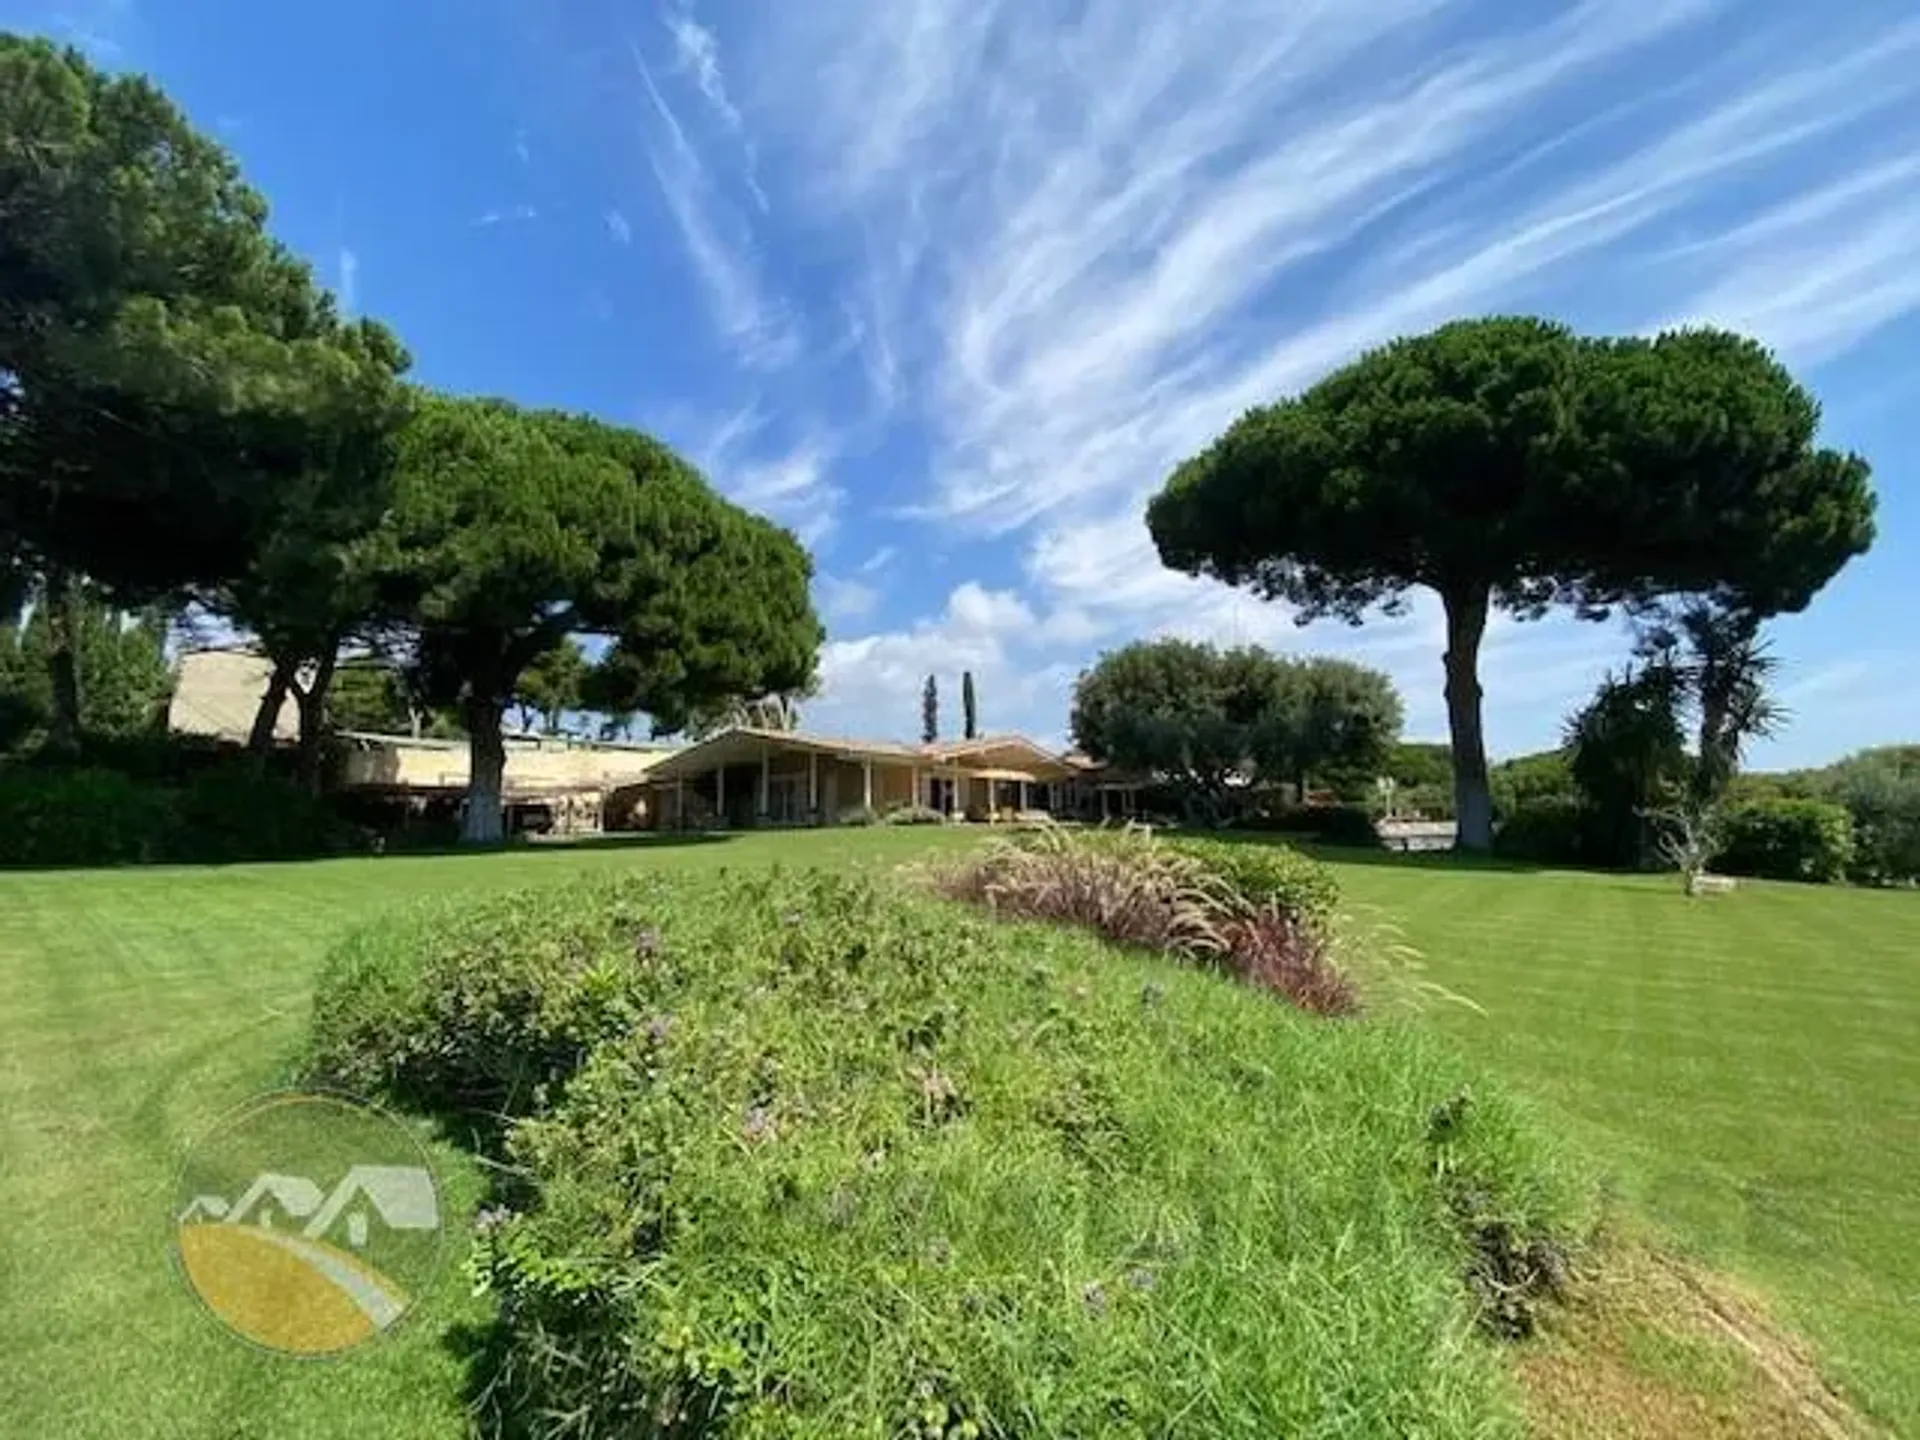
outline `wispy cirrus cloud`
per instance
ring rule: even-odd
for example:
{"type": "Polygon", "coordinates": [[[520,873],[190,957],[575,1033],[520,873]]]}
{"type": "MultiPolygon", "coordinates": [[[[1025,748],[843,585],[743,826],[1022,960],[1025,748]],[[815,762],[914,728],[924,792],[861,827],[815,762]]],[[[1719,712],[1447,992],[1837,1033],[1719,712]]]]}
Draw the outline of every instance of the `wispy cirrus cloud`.
{"type": "Polygon", "coordinates": [[[879,588],[859,580],[822,574],[816,577],[815,588],[822,613],[827,620],[834,622],[858,622],[867,620],[877,607],[881,598],[879,588]]]}
{"type": "Polygon", "coordinates": [[[358,287],[360,263],[357,253],[351,248],[342,246],[337,253],[337,298],[341,314],[350,318],[358,314],[358,287]]]}
{"type": "Polygon", "coordinates": [[[777,426],[774,413],[756,399],[720,415],[669,407],[650,416],[648,426],[677,447],[731,500],[781,522],[811,548],[820,547],[835,531],[848,493],[834,476],[841,453],[831,437],[822,433],[804,434],[795,441],[777,426]]]}
{"type": "Polygon", "coordinates": [[[646,159],[716,326],[741,362],[753,369],[776,370],[798,357],[803,331],[791,307],[768,292],[762,280],[753,232],[736,206],[730,205],[714,178],[704,156],[664,94],[639,44],[633,43],[629,51],[648,103],[646,159]]]}
{"type": "Polygon", "coordinates": [[[472,227],[485,229],[509,223],[522,224],[537,220],[539,216],[538,208],[530,204],[520,204],[507,208],[495,208],[482,212],[471,221],[472,227]]]}
{"type": "MultiPolygon", "coordinates": [[[[1371,344],[1466,313],[1522,308],[1617,332],[1699,320],[1751,329],[1802,368],[1841,356],[1920,309],[1920,279],[1908,259],[1920,234],[1920,24],[1874,3],[1810,13],[1792,0],[1367,0],[1287,7],[1241,0],[872,0],[767,9],[730,0],[666,0],[658,64],[639,67],[650,118],[647,152],[722,339],[760,395],[754,336],[786,336],[768,406],[803,437],[872,427],[872,465],[834,445],[831,482],[816,443],[775,448],[729,488],[793,513],[820,492],[863,533],[904,525],[882,548],[938,545],[976,589],[951,589],[918,621],[881,607],[839,607],[833,683],[872,698],[871,673],[936,669],[960,658],[1069,676],[1102,646],[1160,631],[1339,650],[1378,662],[1399,677],[1421,726],[1437,725],[1439,633],[1432,603],[1361,629],[1295,629],[1289,612],[1162,569],[1143,527],[1142,504],[1168,471],[1249,406],[1295,391],[1371,344]],[[977,594],[1012,596],[1026,612],[986,650],[971,616],[977,594]],[[774,287],[763,254],[805,254],[805,286],[774,287]],[[851,633],[889,613],[891,628],[851,633]]],[[[1536,742],[1621,643],[1616,631],[1555,621],[1496,627],[1488,642],[1488,687],[1525,698],[1490,713],[1496,744],[1536,742]]]]}

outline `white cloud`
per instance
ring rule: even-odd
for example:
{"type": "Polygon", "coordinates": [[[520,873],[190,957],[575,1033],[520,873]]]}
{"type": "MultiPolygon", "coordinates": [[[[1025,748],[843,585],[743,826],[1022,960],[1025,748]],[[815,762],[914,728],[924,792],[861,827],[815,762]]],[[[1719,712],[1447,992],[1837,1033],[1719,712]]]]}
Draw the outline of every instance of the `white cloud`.
{"type": "Polygon", "coordinates": [[[809,549],[817,547],[834,531],[847,493],[832,477],[839,453],[830,438],[816,435],[784,448],[767,442],[772,417],[756,400],[718,418],[671,412],[655,415],[649,426],[679,449],[733,501],[788,526],[809,549]]]}
{"type": "Polygon", "coordinates": [[[1021,729],[1051,743],[1063,743],[1066,698],[1075,668],[1036,653],[1028,644],[1035,617],[1018,595],[967,581],[952,590],[942,613],[907,630],[828,641],[821,656],[821,694],[807,707],[808,724],[827,732],[891,739],[917,738],[922,685],[930,673],[940,685],[946,734],[956,733],[962,673],[974,674],[984,730],[1021,729]]]}
{"type": "MultiPolygon", "coordinates": [[[[1401,618],[1297,629],[1289,610],[1164,570],[1143,528],[1143,503],[1170,470],[1249,406],[1295,391],[1372,343],[1458,315],[1514,308],[1560,314],[1585,328],[1631,331],[1685,318],[1749,327],[1800,365],[1839,355],[1920,308],[1920,162],[1920,26],[1890,10],[1742,6],[1738,0],[1368,0],[1284,6],[1250,0],[869,0],[754,8],[750,25],[667,0],[658,70],[641,69],[647,155],[717,328],[741,362],[751,394],[715,474],[729,490],[823,536],[846,506],[927,522],[895,539],[913,567],[875,558],[834,580],[867,587],[983,541],[1021,566],[1016,587],[959,586],[903,629],[835,640],[829,667],[850,729],[858,696],[909,728],[930,659],[994,676],[998,721],[1057,730],[1070,677],[1099,648],[1158,632],[1348,653],[1394,673],[1423,731],[1441,728],[1438,606],[1421,595],[1401,618]],[[759,160],[781,204],[777,230],[752,177],[759,160]],[[776,288],[769,254],[806,275],[806,288],[776,288]]],[[[1622,642],[1613,628],[1559,621],[1495,625],[1487,642],[1488,719],[1497,746],[1542,744],[1622,642]]]]}
{"type": "Polygon", "coordinates": [[[816,577],[815,588],[822,613],[827,620],[854,622],[866,619],[878,605],[880,593],[876,587],[860,581],[823,574],[816,577]]]}
{"type": "Polygon", "coordinates": [[[343,316],[350,318],[357,314],[358,296],[359,260],[355,250],[342,246],[337,255],[337,286],[339,307],[343,316]]]}
{"type": "Polygon", "coordinates": [[[957,587],[948,599],[948,623],[955,633],[992,637],[1030,631],[1035,623],[1032,611],[1016,593],[1008,590],[990,591],[972,580],[957,587]]]}
{"type": "Polygon", "coordinates": [[[45,29],[86,52],[98,63],[118,68],[126,64],[129,53],[137,49],[140,36],[140,20],[133,0],[65,0],[40,24],[22,28],[45,29]]]}
{"type": "Polygon", "coordinates": [[[885,568],[894,558],[897,552],[893,545],[883,545],[871,553],[860,565],[860,574],[871,575],[885,568]]]}
{"type": "Polygon", "coordinates": [[[604,218],[607,229],[614,240],[624,246],[632,243],[632,227],[624,213],[618,209],[610,209],[605,212],[604,218]]]}
{"type": "Polygon", "coordinates": [[[1720,275],[1673,323],[1710,321],[1757,335],[1793,360],[1813,363],[1845,351],[1871,333],[1920,308],[1920,269],[1912,261],[1920,251],[1920,160],[1906,154],[1775,206],[1698,248],[1720,275]]]}
{"type": "Polygon", "coordinates": [[[740,114],[729,98],[719,61],[719,44],[714,32],[698,22],[686,11],[667,14],[665,21],[674,43],[677,60],[681,69],[691,73],[701,93],[731,130],[740,130],[742,123],[740,114]]]}
{"type": "Polygon", "coordinates": [[[476,228],[491,228],[508,222],[525,223],[538,219],[538,211],[535,206],[528,204],[519,204],[507,209],[489,209],[478,216],[470,223],[476,228]]]}
{"type": "Polygon", "coordinates": [[[724,200],[699,151],[658,86],[642,52],[635,45],[631,57],[648,99],[652,121],[646,146],[648,164],[698,280],[715,325],[744,364],[756,369],[777,370],[799,355],[802,335],[793,311],[764,291],[750,228],[724,200]]]}

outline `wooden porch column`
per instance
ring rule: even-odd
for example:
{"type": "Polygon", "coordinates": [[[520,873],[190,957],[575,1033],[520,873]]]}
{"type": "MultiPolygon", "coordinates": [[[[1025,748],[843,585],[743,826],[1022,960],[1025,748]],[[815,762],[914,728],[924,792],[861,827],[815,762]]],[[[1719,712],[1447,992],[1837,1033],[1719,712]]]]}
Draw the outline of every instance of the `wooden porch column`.
{"type": "Polygon", "coordinates": [[[923,804],[923,798],[921,786],[921,772],[917,766],[912,768],[911,776],[912,790],[912,805],[917,808],[923,804]]]}
{"type": "Polygon", "coordinates": [[[758,807],[758,816],[763,823],[768,820],[770,813],[770,749],[763,745],[760,772],[758,807]]]}
{"type": "Polygon", "coordinates": [[[872,762],[870,758],[862,761],[863,771],[863,808],[871,810],[872,806],[872,762]]]}
{"type": "Polygon", "coordinates": [[[684,780],[676,775],[675,782],[675,829],[686,829],[686,815],[684,799],[684,780]]]}
{"type": "Polygon", "coordinates": [[[1019,803],[1018,808],[1022,813],[1029,808],[1029,790],[1027,781],[1022,780],[1018,782],[1018,793],[1019,803]]]}
{"type": "Polygon", "coordinates": [[[819,813],[817,752],[809,751],[808,790],[809,823],[818,824],[820,820],[819,813]]]}
{"type": "Polygon", "coordinates": [[[720,823],[724,824],[726,819],[725,784],[725,764],[716,767],[716,807],[717,817],[720,823]]]}

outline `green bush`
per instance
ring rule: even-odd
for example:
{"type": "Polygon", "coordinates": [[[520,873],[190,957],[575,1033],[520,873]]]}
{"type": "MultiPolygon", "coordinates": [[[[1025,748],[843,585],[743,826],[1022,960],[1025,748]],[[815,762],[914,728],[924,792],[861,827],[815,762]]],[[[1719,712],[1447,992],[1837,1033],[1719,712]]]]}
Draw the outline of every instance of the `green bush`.
{"type": "Polygon", "coordinates": [[[1456,818],[1456,804],[1453,786],[1449,783],[1442,785],[1427,785],[1398,788],[1394,795],[1394,808],[1401,814],[1417,813],[1423,818],[1431,820],[1451,820],[1456,818]]]}
{"type": "Polygon", "coordinates": [[[103,866],[169,859],[176,838],[173,791],[140,784],[115,771],[96,768],[56,769],[17,764],[0,765],[0,866],[103,866]]]}
{"type": "Polygon", "coordinates": [[[1849,876],[1866,883],[1887,884],[1920,879],[1920,747],[1887,747],[1861,752],[1820,772],[1820,797],[1845,806],[1853,819],[1854,853],[1849,876]]]}
{"type": "Polygon", "coordinates": [[[946,823],[946,817],[939,811],[923,805],[904,804],[889,808],[881,818],[882,823],[889,825],[907,826],[924,825],[941,825],[946,823]]]}
{"type": "Polygon", "coordinates": [[[1566,751],[1555,749],[1512,758],[1492,766],[1489,775],[1489,788],[1496,819],[1510,818],[1522,806],[1536,800],[1578,799],[1566,751]]]}
{"type": "Polygon", "coordinates": [[[837,821],[838,825],[859,827],[876,825],[881,821],[878,813],[869,806],[857,805],[844,808],[838,814],[837,821]]]}
{"type": "Polygon", "coordinates": [[[1193,858],[1252,905],[1273,904],[1316,925],[1330,924],[1339,906],[1339,883],[1331,868],[1285,845],[1259,842],[1202,839],[1182,836],[1164,842],[1177,853],[1193,858]]]}
{"type": "Polygon", "coordinates": [[[1238,829],[1304,835],[1328,845],[1377,848],[1380,842],[1374,818],[1365,807],[1356,805],[1296,806],[1270,804],[1262,802],[1249,809],[1235,824],[1238,829]]]}
{"type": "Polygon", "coordinates": [[[437,1113],[469,1113],[504,1121],[548,1105],[596,1043],[630,1029],[645,1012],[648,990],[674,962],[661,941],[654,888],[636,883],[615,903],[590,887],[562,887],[542,895],[538,903],[495,903],[474,908],[432,907],[351,935],[330,955],[318,979],[303,1073],[310,1083],[385,1098],[437,1113]]]}
{"type": "Polygon", "coordinates": [[[253,775],[239,766],[231,765],[195,773],[173,796],[173,840],[169,858],[205,863],[304,858],[350,850],[358,843],[356,830],[343,822],[327,800],[290,781],[253,775]]]}
{"type": "Polygon", "coordinates": [[[340,852],[358,844],[358,831],[342,822],[325,801],[290,783],[256,775],[237,761],[202,767],[173,782],[138,779],[114,769],[13,764],[0,766],[0,866],[96,866],[138,863],[213,863],[298,858],[340,852]]]}
{"type": "Polygon", "coordinates": [[[1567,865],[1581,863],[1588,817],[1579,802],[1570,796],[1540,795],[1518,804],[1497,829],[1493,840],[1496,855],[1548,865],[1567,865]]]}
{"type": "Polygon", "coordinates": [[[1359,988],[1334,960],[1331,927],[1287,904],[1277,893],[1261,893],[1261,886],[1283,887],[1300,877],[1276,867],[1245,866],[1246,891],[1237,886],[1225,864],[1191,848],[1161,840],[1140,829],[1075,831],[1048,825],[975,849],[931,868],[933,888],[946,897],[980,906],[999,919],[1044,921],[1086,928],[1112,942],[1155,951],[1181,962],[1219,970],[1309,1012],[1333,1016],[1353,1015],[1362,1007],[1359,988]]]}
{"type": "Polygon", "coordinates": [[[1729,807],[1722,819],[1722,846],[1713,868],[1729,874],[1830,884],[1844,878],[1854,857],[1853,819],[1844,806],[1817,800],[1782,799],[1743,802],[1729,807]]]}
{"type": "MultiPolygon", "coordinates": [[[[1467,1332],[1494,1304],[1477,1284],[1488,1226],[1521,1238],[1569,1232],[1585,1219],[1585,1194],[1522,1115],[1476,1081],[1472,1115],[1437,1137],[1432,1115],[1471,1078],[1458,1054],[1426,1031],[1318,1022],[1206,976],[1050,927],[1006,926],[855,878],[770,873],[493,898],[450,932],[439,915],[382,923],[330,969],[326,992],[358,1007],[363,986],[409,996],[428,972],[484,977],[552,950],[562,991],[602,973],[628,1006],[550,1108],[512,1126],[506,1161],[527,1192],[481,1214],[471,1273],[500,1300],[480,1382],[482,1430],[543,1437],[1146,1436],[1360,1435],[1486,1436],[1515,1428],[1502,1364],[1467,1332]]],[[[515,1015],[555,980],[526,976],[515,1015]]],[[[408,1001],[375,1028],[407,1029],[408,1001]]]]}

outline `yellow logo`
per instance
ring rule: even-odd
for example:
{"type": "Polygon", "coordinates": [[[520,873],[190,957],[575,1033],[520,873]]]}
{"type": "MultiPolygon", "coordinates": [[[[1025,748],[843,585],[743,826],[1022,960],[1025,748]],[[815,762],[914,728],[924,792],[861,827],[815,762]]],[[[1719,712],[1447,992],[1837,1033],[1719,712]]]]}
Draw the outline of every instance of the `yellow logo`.
{"type": "Polygon", "coordinates": [[[323,1356],[346,1350],[395,1325],[431,1279],[441,1251],[441,1210],[435,1177],[424,1151],[405,1126],[376,1109],[327,1094],[291,1093],[263,1097],[227,1117],[194,1147],[183,1167],[172,1215],[180,1271],[206,1308],[234,1333],[261,1346],[294,1355],[323,1356]]]}

